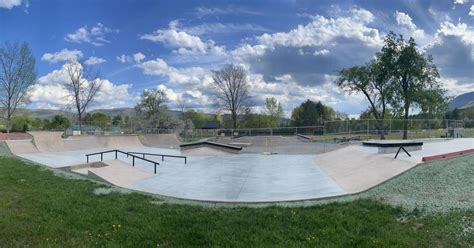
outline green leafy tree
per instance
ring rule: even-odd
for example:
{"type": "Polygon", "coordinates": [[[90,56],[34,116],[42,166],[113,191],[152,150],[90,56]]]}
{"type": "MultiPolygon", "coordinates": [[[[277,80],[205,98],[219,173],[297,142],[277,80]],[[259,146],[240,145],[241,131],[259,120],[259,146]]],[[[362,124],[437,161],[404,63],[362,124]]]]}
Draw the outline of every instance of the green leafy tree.
{"type": "Polygon", "coordinates": [[[340,70],[338,79],[336,81],[336,85],[350,94],[357,93],[364,95],[369,104],[370,115],[374,117],[378,121],[377,124],[382,139],[384,139],[384,120],[386,116],[388,104],[389,101],[392,97],[393,92],[392,79],[394,68],[392,61],[396,53],[391,49],[390,42],[394,37],[394,33],[390,33],[385,39],[385,43],[380,52],[377,53],[375,58],[366,65],[362,66],[356,66],[346,69],[340,70]]]}
{"type": "Polygon", "coordinates": [[[431,55],[426,55],[418,49],[413,37],[407,41],[400,35],[397,39],[392,33],[386,40],[387,49],[394,55],[390,62],[393,69],[392,78],[394,86],[394,93],[390,100],[390,104],[394,107],[395,111],[403,115],[404,122],[403,127],[403,139],[407,139],[408,124],[410,108],[418,107],[422,111],[438,111],[446,106],[445,90],[441,86],[439,79],[440,75],[431,55]]]}
{"type": "Polygon", "coordinates": [[[112,125],[117,126],[121,126],[123,123],[123,117],[121,115],[117,115],[113,117],[112,120],[112,125]]]}
{"type": "Polygon", "coordinates": [[[137,116],[140,120],[144,128],[170,128],[176,126],[177,122],[169,112],[168,106],[166,104],[168,100],[164,91],[160,89],[155,89],[151,90],[145,90],[142,94],[139,101],[136,105],[135,108],[137,116]]]}
{"type": "Polygon", "coordinates": [[[64,116],[60,115],[55,115],[52,119],[49,125],[51,129],[58,129],[56,130],[62,129],[60,130],[65,129],[70,127],[70,120],[64,116]]]}
{"type": "Polygon", "coordinates": [[[269,123],[269,127],[278,127],[280,118],[282,118],[284,114],[282,106],[280,102],[278,102],[276,98],[272,97],[270,98],[266,98],[265,101],[265,112],[268,116],[271,123],[269,123]]]}
{"type": "Polygon", "coordinates": [[[311,126],[320,125],[324,123],[324,121],[333,120],[336,114],[336,112],[330,107],[324,105],[320,102],[314,102],[310,100],[307,100],[297,107],[292,111],[292,125],[299,126],[311,126]]]}

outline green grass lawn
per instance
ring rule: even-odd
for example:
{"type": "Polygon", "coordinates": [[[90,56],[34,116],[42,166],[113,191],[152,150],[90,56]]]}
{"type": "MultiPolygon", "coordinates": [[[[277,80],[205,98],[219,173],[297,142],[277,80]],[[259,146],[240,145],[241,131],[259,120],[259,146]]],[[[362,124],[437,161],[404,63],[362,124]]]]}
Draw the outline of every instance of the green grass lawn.
{"type": "Polygon", "coordinates": [[[88,180],[74,179],[59,175],[55,172],[10,156],[1,156],[0,161],[0,247],[86,247],[95,246],[118,247],[185,247],[194,246],[207,247],[212,246],[263,247],[276,246],[285,247],[314,246],[333,247],[472,247],[474,243],[473,231],[474,227],[474,214],[472,210],[452,211],[445,213],[424,213],[418,210],[410,211],[384,204],[375,200],[361,199],[345,202],[338,202],[308,207],[224,207],[194,206],[169,203],[169,201],[138,193],[121,193],[117,189],[105,194],[96,194],[97,189],[110,187],[88,180]]]}

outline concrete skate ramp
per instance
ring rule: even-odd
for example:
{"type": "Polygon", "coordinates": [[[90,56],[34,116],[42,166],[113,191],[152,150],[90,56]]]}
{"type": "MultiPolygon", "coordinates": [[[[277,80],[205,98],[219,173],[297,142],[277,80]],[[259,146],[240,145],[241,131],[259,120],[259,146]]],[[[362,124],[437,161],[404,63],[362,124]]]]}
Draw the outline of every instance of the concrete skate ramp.
{"type": "Polygon", "coordinates": [[[29,152],[23,152],[23,150],[27,151],[32,150],[31,146],[36,147],[39,152],[57,152],[81,150],[96,148],[119,148],[138,147],[142,147],[143,145],[136,135],[116,135],[94,136],[86,136],[70,137],[66,139],[61,138],[63,132],[44,132],[30,132],[33,138],[29,145],[27,142],[18,143],[14,144],[13,150],[19,151],[19,154],[29,152]]]}
{"type": "Polygon", "coordinates": [[[39,152],[35,145],[33,144],[32,140],[6,140],[6,142],[10,150],[13,154],[20,154],[37,153],[39,152]]]}
{"type": "Polygon", "coordinates": [[[66,150],[64,144],[64,142],[62,136],[63,132],[38,131],[27,132],[33,137],[32,141],[34,145],[41,152],[49,152],[64,151],[66,150]]]}
{"type": "Polygon", "coordinates": [[[177,134],[144,134],[139,136],[139,139],[143,145],[147,146],[156,147],[177,147],[182,143],[179,139],[177,134]]]}
{"type": "Polygon", "coordinates": [[[416,162],[401,160],[397,160],[387,156],[382,155],[358,145],[352,145],[320,155],[316,157],[317,163],[324,172],[337,182],[336,183],[348,193],[357,193],[371,188],[411,168],[417,164],[416,162]]]}
{"type": "Polygon", "coordinates": [[[149,178],[154,176],[153,174],[143,171],[132,166],[132,165],[120,160],[110,160],[102,162],[108,166],[101,167],[91,167],[88,171],[88,175],[97,179],[105,181],[113,184],[118,186],[125,187],[132,184],[144,179],[149,178]]]}

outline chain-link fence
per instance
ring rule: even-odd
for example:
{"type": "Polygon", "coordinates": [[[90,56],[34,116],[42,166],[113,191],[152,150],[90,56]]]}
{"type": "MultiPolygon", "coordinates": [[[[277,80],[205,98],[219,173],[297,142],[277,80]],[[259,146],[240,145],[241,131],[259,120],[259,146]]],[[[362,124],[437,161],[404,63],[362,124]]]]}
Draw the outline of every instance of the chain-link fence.
{"type": "MultiPolygon", "coordinates": [[[[177,133],[184,141],[192,141],[219,136],[292,136],[299,134],[310,136],[313,140],[328,141],[345,137],[354,137],[360,139],[379,139],[382,133],[385,139],[402,139],[404,131],[404,120],[398,119],[389,119],[382,122],[377,120],[349,120],[327,121],[322,125],[318,126],[290,127],[264,128],[213,129],[197,129],[171,128],[148,127],[143,125],[140,121],[131,118],[126,121],[115,123],[112,121],[106,121],[82,122],[80,127],[78,123],[63,127],[52,129],[36,129],[39,130],[67,130],[71,132],[75,130],[82,130],[82,134],[116,134],[177,133]]],[[[407,125],[407,137],[410,139],[422,138],[463,137],[474,137],[474,120],[421,119],[409,119],[407,125]]]]}

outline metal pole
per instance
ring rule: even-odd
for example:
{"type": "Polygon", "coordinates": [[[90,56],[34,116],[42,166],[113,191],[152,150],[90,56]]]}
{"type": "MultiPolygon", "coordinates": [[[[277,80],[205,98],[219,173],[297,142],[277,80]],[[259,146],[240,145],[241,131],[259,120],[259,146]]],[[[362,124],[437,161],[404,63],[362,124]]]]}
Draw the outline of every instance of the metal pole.
{"type": "Polygon", "coordinates": [[[155,175],[157,170],[156,169],[156,165],[158,164],[154,163],[154,173],[155,175]]]}
{"type": "Polygon", "coordinates": [[[115,159],[119,158],[118,157],[118,153],[116,149],[115,151],[115,159]]]}
{"type": "Polygon", "coordinates": [[[101,161],[103,161],[103,153],[101,153],[101,161]]]}
{"type": "Polygon", "coordinates": [[[132,155],[132,166],[136,165],[135,164],[135,156],[132,155]]]}
{"type": "Polygon", "coordinates": [[[89,162],[89,155],[86,155],[87,161],[88,164],[89,162]]]}

